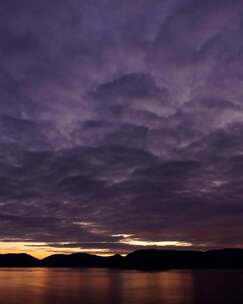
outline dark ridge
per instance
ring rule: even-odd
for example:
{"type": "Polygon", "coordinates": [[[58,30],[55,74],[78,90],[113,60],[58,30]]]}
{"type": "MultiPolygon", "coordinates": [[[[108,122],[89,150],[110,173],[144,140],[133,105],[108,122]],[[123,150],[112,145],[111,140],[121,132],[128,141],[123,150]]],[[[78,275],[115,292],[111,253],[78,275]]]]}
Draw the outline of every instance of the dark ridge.
{"type": "Polygon", "coordinates": [[[200,251],[192,251],[158,250],[151,249],[149,250],[139,250],[131,253],[124,257],[117,255],[106,257],[97,256],[84,253],[76,253],[68,255],[62,254],[58,254],[52,255],[40,260],[26,254],[4,254],[0,255],[0,267],[83,267],[106,268],[135,269],[133,270],[154,270],[181,269],[243,269],[243,249],[231,249],[213,250],[204,252],[200,251]]]}
{"type": "Polygon", "coordinates": [[[40,261],[30,255],[23,253],[19,254],[1,254],[0,257],[0,267],[35,267],[39,265],[40,261]]]}
{"type": "Polygon", "coordinates": [[[124,259],[123,267],[129,269],[159,270],[164,269],[232,269],[243,268],[243,249],[231,249],[213,250],[204,252],[200,251],[187,251],[165,250],[154,250],[142,250],[136,251],[127,255],[124,259]]]}
{"type": "Polygon", "coordinates": [[[40,261],[42,266],[47,267],[100,267],[115,268],[122,267],[122,263],[123,259],[122,257],[118,255],[109,257],[104,257],[92,255],[84,253],[75,253],[73,254],[67,255],[57,254],[59,255],[54,255],[47,257],[41,261],[40,261]]]}

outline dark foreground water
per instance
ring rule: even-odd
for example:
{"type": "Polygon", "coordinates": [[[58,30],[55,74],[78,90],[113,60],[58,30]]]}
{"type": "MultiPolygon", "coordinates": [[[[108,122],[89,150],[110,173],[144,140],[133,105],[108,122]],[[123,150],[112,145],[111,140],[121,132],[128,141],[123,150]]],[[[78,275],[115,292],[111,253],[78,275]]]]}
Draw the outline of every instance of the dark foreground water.
{"type": "Polygon", "coordinates": [[[153,304],[157,303],[170,304],[214,303],[225,304],[243,303],[243,271],[182,271],[150,272],[125,271],[100,269],[51,269],[45,268],[41,269],[29,269],[25,268],[17,269],[6,269],[0,269],[0,303],[7,304],[74,304],[80,303],[87,304],[129,304],[133,303],[144,304],[153,304]]]}

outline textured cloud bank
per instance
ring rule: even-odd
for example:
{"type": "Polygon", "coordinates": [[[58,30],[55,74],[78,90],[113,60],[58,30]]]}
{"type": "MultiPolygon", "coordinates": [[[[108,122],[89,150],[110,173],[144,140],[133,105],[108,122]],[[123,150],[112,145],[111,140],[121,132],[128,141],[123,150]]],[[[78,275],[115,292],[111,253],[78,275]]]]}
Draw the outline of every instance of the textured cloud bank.
{"type": "Polygon", "coordinates": [[[55,248],[109,249],[114,252],[124,252],[139,247],[139,241],[191,243],[193,247],[243,246],[242,204],[243,162],[243,106],[242,102],[243,26],[243,1],[209,0],[151,0],[54,1],[11,0],[0,3],[0,98],[0,241],[16,241],[46,243],[55,248]],[[126,242],[127,238],[134,240],[134,244],[126,242]]]}

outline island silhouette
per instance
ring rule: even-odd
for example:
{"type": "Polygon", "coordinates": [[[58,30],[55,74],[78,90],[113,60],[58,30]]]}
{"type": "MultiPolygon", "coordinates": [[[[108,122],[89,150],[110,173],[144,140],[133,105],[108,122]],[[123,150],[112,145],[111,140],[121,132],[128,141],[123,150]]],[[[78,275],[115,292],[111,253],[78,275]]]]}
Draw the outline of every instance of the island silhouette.
{"type": "Polygon", "coordinates": [[[243,249],[227,249],[203,251],[197,251],[161,250],[149,249],[135,251],[125,256],[116,255],[108,257],[97,256],[86,253],[60,254],[51,255],[43,259],[38,259],[25,253],[15,254],[0,254],[0,267],[77,267],[110,268],[141,270],[152,270],[187,269],[243,269],[243,249]]]}

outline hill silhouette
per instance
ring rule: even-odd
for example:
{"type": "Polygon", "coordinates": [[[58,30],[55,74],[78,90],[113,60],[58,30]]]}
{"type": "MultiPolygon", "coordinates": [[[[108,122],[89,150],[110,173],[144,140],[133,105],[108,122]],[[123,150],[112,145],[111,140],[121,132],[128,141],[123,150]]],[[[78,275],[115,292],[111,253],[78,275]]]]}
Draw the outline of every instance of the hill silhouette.
{"type": "Polygon", "coordinates": [[[0,254],[0,267],[35,267],[39,265],[40,263],[40,261],[30,255],[23,253],[19,254],[0,254]]]}
{"type": "Polygon", "coordinates": [[[27,254],[0,254],[0,267],[84,267],[107,268],[133,269],[136,270],[156,270],[179,269],[238,269],[243,268],[243,249],[228,249],[205,251],[187,251],[165,250],[157,250],[152,249],[148,250],[139,250],[131,253],[124,257],[117,255],[109,257],[103,257],[85,253],[63,254],[58,254],[52,255],[40,260],[27,254]]]}
{"type": "Polygon", "coordinates": [[[117,255],[109,257],[104,257],[82,253],[75,253],[73,254],[67,255],[59,254],[50,256],[42,260],[41,263],[43,266],[50,267],[106,267],[113,268],[122,267],[123,258],[121,256],[117,255]]]}

